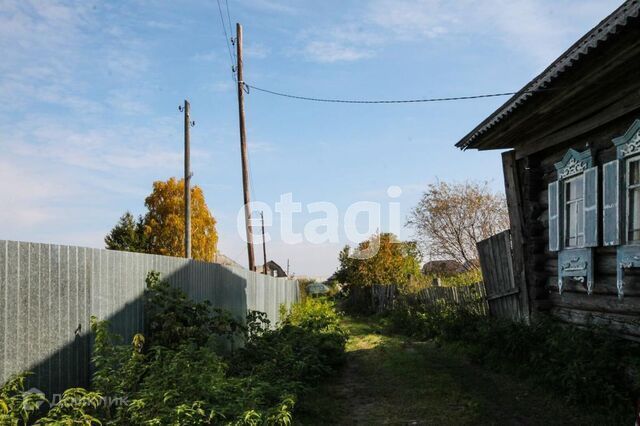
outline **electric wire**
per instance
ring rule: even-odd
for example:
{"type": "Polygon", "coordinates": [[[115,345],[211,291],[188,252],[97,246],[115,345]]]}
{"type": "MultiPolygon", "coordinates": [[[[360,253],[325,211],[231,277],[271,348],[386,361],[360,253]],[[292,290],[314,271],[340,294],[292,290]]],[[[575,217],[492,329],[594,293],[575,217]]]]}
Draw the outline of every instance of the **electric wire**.
{"type": "MultiPolygon", "coordinates": [[[[236,80],[234,65],[234,56],[230,44],[230,39],[227,32],[221,5],[219,0],[217,0],[218,9],[222,25],[225,41],[228,51],[230,62],[230,66],[232,70],[232,77],[235,82],[236,80]]],[[[231,32],[231,26],[228,31],[231,32]]]]}
{"type": "Polygon", "coordinates": [[[317,102],[330,103],[363,104],[391,104],[414,103],[423,103],[453,101],[467,100],[498,97],[511,96],[518,94],[533,93],[547,91],[551,89],[540,89],[528,91],[509,92],[451,97],[427,98],[405,99],[377,100],[351,99],[323,98],[312,97],[295,95],[271,90],[244,83],[247,88],[273,95],[292,99],[317,102]]]}
{"type": "MultiPolygon", "coordinates": [[[[228,1],[229,0],[225,0],[225,4],[227,15],[227,20],[230,34],[234,34],[232,32],[232,28],[233,28],[231,23],[230,12],[228,1]]],[[[236,54],[235,49],[232,49],[232,51],[234,59],[234,64],[237,60],[237,58],[236,54]]]]}

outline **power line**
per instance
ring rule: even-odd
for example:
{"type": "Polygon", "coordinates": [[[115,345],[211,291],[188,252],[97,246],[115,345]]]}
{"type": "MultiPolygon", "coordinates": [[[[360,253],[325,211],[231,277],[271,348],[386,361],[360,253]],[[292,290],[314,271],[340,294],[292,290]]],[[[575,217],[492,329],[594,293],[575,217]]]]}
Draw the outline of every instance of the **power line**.
{"type": "MultiPolygon", "coordinates": [[[[232,54],[232,50],[230,44],[230,38],[227,32],[226,28],[226,24],[225,24],[221,5],[219,0],[217,0],[218,7],[224,35],[228,51],[230,61],[230,65],[232,70],[232,77],[235,82],[234,65],[233,67],[234,59],[234,55],[232,54]]],[[[229,30],[231,34],[231,27],[230,25],[229,30]]]]}
{"type": "Polygon", "coordinates": [[[294,99],[308,101],[330,103],[363,104],[389,104],[412,103],[422,103],[435,102],[454,101],[487,98],[509,96],[520,94],[540,92],[552,89],[541,89],[529,91],[517,92],[509,92],[453,97],[431,98],[403,99],[397,100],[365,100],[343,99],[320,98],[294,95],[275,91],[258,87],[246,83],[242,83],[248,88],[277,96],[294,99]]]}
{"type": "MultiPolygon", "coordinates": [[[[225,5],[226,7],[229,30],[230,34],[231,32],[232,26],[231,22],[229,5],[228,4],[228,0],[225,0],[225,5]]],[[[233,53],[234,59],[236,58],[235,52],[231,49],[233,53]]]]}

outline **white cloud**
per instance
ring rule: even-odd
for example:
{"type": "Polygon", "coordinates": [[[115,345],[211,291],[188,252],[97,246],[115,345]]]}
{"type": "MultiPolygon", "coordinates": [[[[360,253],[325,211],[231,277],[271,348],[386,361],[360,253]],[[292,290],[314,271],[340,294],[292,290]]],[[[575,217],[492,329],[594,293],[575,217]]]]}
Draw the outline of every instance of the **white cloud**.
{"type": "Polygon", "coordinates": [[[527,56],[540,65],[545,65],[556,57],[580,35],[614,9],[618,3],[614,0],[600,1],[591,0],[578,3],[561,1],[550,4],[545,4],[531,0],[508,1],[502,0],[489,0],[481,2],[466,0],[455,1],[433,0],[375,0],[368,3],[366,7],[359,8],[357,13],[351,13],[345,22],[304,32],[302,38],[305,45],[304,52],[307,58],[319,62],[353,61],[372,57],[381,49],[395,42],[422,42],[450,37],[483,37],[493,43],[499,43],[515,51],[520,55],[527,56]]]}
{"type": "Polygon", "coordinates": [[[3,201],[0,211],[0,223],[20,227],[34,226],[49,221],[55,214],[50,205],[52,200],[67,200],[78,194],[77,186],[58,175],[51,175],[29,163],[17,163],[13,157],[11,161],[5,160],[0,160],[0,181],[4,183],[0,187],[0,197],[3,201]]]}
{"type": "Polygon", "coordinates": [[[276,150],[276,145],[272,143],[268,142],[260,141],[248,141],[248,148],[251,153],[261,153],[272,152],[276,150]]]}
{"type": "Polygon", "coordinates": [[[155,120],[146,127],[121,125],[112,127],[93,126],[85,130],[83,124],[77,125],[73,123],[59,123],[54,120],[40,117],[32,117],[16,127],[3,126],[1,144],[6,145],[5,149],[16,155],[26,158],[39,158],[82,169],[114,173],[125,170],[129,172],[141,171],[147,169],[159,169],[174,168],[182,162],[182,153],[180,149],[168,148],[172,145],[178,147],[181,137],[174,126],[168,124],[168,120],[155,120]]]}
{"type": "Polygon", "coordinates": [[[165,21],[148,20],[145,24],[150,28],[164,30],[176,29],[179,26],[174,23],[165,21]]]}
{"type": "Polygon", "coordinates": [[[353,61],[373,56],[373,51],[369,49],[358,48],[346,46],[336,41],[312,41],[305,47],[305,51],[308,57],[313,60],[318,62],[329,63],[340,61],[353,61]]]}
{"type": "Polygon", "coordinates": [[[115,48],[110,50],[106,58],[106,68],[117,77],[129,80],[128,79],[142,75],[149,68],[149,60],[144,56],[139,53],[144,49],[141,47],[137,49],[133,46],[128,47],[130,48],[115,48]]]}
{"type": "Polygon", "coordinates": [[[296,4],[292,2],[281,1],[275,0],[241,0],[243,4],[247,6],[255,9],[259,9],[271,12],[286,14],[290,15],[294,15],[298,13],[298,9],[291,4],[296,4]]]}
{"type": "Polygon", "coordinates": [[[210,51],[202,52],[196,53],[196,54],[192,56],[192,60],[196,61],[207,62],[213,62],[218,60],[219,58],[219,54],[212,50],[210,51]]]}
{"type": "Polygon", "coordinates": [[[452,26],[459,22],[458,11],[454,4],[464,3],[464,1],[450,2],[444,2],[440,0],[420,0],[416,1],[396,0],[379,0],[371,3],[370,8],[366,13],[365,20],[379,27],[386,35],[405,40],[412,40],[424,38],[433,38],[446,34],[452,26]]]}
{"type": "Polygon", "coordinates": [[[143,96],[138,96],[130,90],[125,91],[119,90],[111,91],[111,93],[107,98],[106,103],[114,110],[126,115],[131,115],[135,116],[143,114],[148,114],[151,110],[150,106],[141,100],[143,96]]]}
{"type": "Polygon", "coordinates": [[[310,60],[318,62],[330,63],[341,61],[354,61],[374,56],[376,48],[382,44],[383,40],[380,36],[370,29],[366,29],[362,25],[348,24],[330,28],[318,29],[311,31],[306,31],[302,36],[306,44],[304,48],[305,56],[310,60]]]}
{"type": "Polygon", "coordinates": [[[261,59],[266,57],[270,54],[270,49],[266,46],[260,43],[251,43],[244,46],[244,54],[246,58],[257,58],[261,59]]]}
{"type": "Polygon", "coordinates": [[[205,89],[214,92],[218,93],[229,92],[236,89],[236,84],[230,78],[229,81],[220,81],[208,84],[205,85],[205,89]]]}

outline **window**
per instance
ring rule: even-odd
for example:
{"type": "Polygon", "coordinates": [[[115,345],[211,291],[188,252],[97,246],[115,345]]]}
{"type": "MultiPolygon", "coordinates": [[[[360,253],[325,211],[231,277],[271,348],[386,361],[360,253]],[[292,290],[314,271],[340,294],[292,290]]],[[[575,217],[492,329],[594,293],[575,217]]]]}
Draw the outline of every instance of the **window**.
{"type": "Polygon", "coordinates": [[[640,242],[640,157],[635,157],[627,160],[627,185],[626,189],[627,193],[627,214],[627,242],[640,242]]]}
{"type": "Polygon", "coordinates": [[[599,186],[598,177],[598,167],[593,165],[593,158],[589,149],[579,152],[573,149],[569,149],[560,161],[555,164],[558,178],[548,184],[548,211],[549,251],[558,253],[558,271],[557,280],[558,290],[561,294],[565,283],[568,279],[586,285],[587,294],[591,294],[594,283],[594,252],[593,248],[598,246],[598,190],[599,186]]]}
{"type": "Polygon", "coordinates": [[[565,247],[581,247],[584,243],[584,186],[583,175],[565,181],[564,185],[565,191],[564,197],[565,203],[565,247]]]}
{"type": "Polygon", "coordinates": [[[603,178],[603,241],[606,246],[617,246],[616,253],[616,281],[619,299],[624,298],[624,290],[628,279],[625,274],[635,269],[636,273],[640,270],[640,119],[636,119],[623,135],[613,138],[612,142],[616,150],[616,159],[603,165],[604,174],[603,178]]]}

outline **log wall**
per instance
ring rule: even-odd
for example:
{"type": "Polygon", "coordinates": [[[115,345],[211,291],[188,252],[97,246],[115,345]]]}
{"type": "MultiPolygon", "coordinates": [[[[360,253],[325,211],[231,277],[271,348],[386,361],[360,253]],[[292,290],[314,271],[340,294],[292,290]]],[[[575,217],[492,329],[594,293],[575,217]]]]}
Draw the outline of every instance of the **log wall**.
{"type": "MultiPolygon", "coordinates": [[[[561,321],[581,325],[591,324],[609,327],[613,332],[634,340],[640,340],[640,273],[626,273],[625,296],[621,301],[617,298],[616,279],[616,247],[602,247],[602,235],[601,222],[599,232],[600,246],[595,249],[595,282],[592,295],[588,295],[586,285],[567,280],[562,296],[558,292],[557,279],[558,253],[548,251],[548,184],[556,180],[557,176],[554,164],[560,160],[570,147],[580,151],[591,149],[595,165],[600,166],[616,158],[616,154],[612,139],[623,134],[640,115],[640,109],[613,120],[603,126],[539,152],[524,156],[517,161],[516,168],[521,183],[519,189],[522,202],[522,220],[524,224],[524,246],[525,272],[532,313],[549,312],[561,321]]],[[[599,210],[601,219],[602,195],[600,190],[599,210]]]]}

